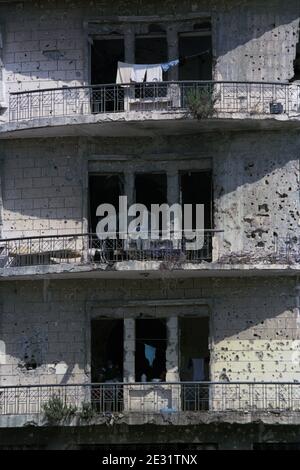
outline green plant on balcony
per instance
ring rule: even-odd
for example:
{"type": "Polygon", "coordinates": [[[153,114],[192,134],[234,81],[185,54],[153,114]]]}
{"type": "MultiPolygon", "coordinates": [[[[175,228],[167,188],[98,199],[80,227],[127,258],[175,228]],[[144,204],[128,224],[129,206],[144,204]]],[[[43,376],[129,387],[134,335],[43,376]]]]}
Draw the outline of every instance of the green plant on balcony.
{"type": "Polygon", "coordinates": [[[97,414],[96,411],[91,404],[87,402],[83,402],[81,408],[79,412],[79,419],[83,421],[89,422],[94,419],[97,414]]]}
{"type": "Polygon", "coordinates": [[[199,119],[197,120],[210,118],[214,116],[216,112],[215,105],[219,98],[219,96],[214,94],[212,89],[209,87],[204,87],[202,88],[195,88],[187,90],[185,98],[187,107],[194,118],[199,119]]]}
{"type": "Polygon", "coordinates": [[[45,419],[47,424],[54,425],[65,423],[70,421],[72,417],[74,417],[77,410],[76,406],[66,404],[59,396],[53,394],[46,403],[42,406],[45,419]]]}

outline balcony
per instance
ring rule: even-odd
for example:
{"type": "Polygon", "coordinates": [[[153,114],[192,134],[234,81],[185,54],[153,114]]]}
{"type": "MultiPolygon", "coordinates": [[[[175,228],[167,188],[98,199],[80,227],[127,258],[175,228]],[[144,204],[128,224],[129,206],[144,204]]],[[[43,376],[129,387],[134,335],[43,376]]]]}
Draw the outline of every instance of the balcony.
{"type": "Polygon", "coordinates": [[[107,423],[107,418],[114,420],[114,414],[117,418],[116,422],[132,424],[142,423],[148,421],[162,423],[167,417],[167,423],[182,424],[196,424],[209,419],[209,422],[235,419],[239,422],[248,422],[260,417],[267,422],[276,413],[284,417],[294,415],[295,420],[300,410],[300,384],[288,382],[205,382],[152,382],[148,383],[108,383],[52,385],[0,386],[0,427],[21,426],[27,421],[43,424],[78,425],[107,423]],[[71,411],[68,416],[62,417],[59,422],[49,422],[49,414],[45,413],[45,405],[49,405],[53,398],[71,411]],[[186,414],[190,419],[184,421],[186,414]]]}
{"type": "Polygon", "coordinates": [[[0,269],[4,272],[10,269],[21,272],[26,272],[26,268],[33,267],[41,267],[45,270],[60,266],[68,270],[68,267],[82,269],[91,269],[103,271],[110,269],[114,270],[118,268],[122,270],[166,269],[179,268],[184,264],[199,264],[205,261],[212,262],[213,236],[220,231],[206,230],[201,233],[201,249],[187,249],[187,239],[171,233],[169,237],[165,239],[161,237],[157,240],[136,238],[120,239],[100,239],[94,234],[81,234],[59,235],[5,239],[0,240],[0,269]]]}
{"type": "MultiPolygon", "coordinates": [[[[9,100],[9,122],[3,126],[3,132],[22,131],[35,128],[60,127],[68,125],[68,131],[61,130],[61,135],[71,135],[81,131],[78,125],[94,124],[95,129],[90,125],[89,132],[96,135],[129,135],[131,131],[135,135],[147,135],[150,126],[145,125],[145,120],[162,133],[167,132],[177,132],[179,127],[182,133],[201,128],[218,128],[223,121],[226,127],[264,125],[260,122],[268,120],[268,126],[282,126],[282,121],[298,121],[300,109],[300,86],[296,84],[255,82],[233,82],[173,81],[175,82],[143,83],[119,85],[115,84],[57,88],[11,93],[9,100]],[[202,96],[202,109],[197,119],[191,119],[196,113],[191,113],[190,98],[191,94],[202,96]],[[130,124],[135,123],[134,131],[130,128],[130,124]],[[114,122],[114,129],[110,126],[114,122]]],[[[86,131],[82,128],[83,136],[86,131]]]]}
{"type": "Polygon", "coordinates": [[[76,274],[101,277],[121,277],[146,275],[191,276],[235,275],[239,276],[253,273],[261,275],[271,273],[296,275],[300,268],[300,237],[295,236],[282,238],[275,237],[268,251],[264,248],[258,248],[253,252],[225,253],[219,249],[222,244],[223,230],[205,230],[197,237],[201,243],[200,248],[191,249],[188,239],[183,235],[179,236],[177,232],[171,233],[169,238],[147,239],[120,238],[100,240],[95,234],[88,233],[84,234],[51,235],[4,239],[0,239],[0,277],[4,278],[15,277],[23,277],[35,275],[69,275],[76,274]]]}

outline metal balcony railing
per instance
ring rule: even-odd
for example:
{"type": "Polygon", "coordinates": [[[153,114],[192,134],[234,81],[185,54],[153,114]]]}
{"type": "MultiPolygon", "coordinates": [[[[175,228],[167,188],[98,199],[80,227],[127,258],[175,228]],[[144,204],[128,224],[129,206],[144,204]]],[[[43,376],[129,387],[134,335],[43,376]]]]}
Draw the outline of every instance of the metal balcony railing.
{"type": "Polygon", "coordinates": [[[0,387],[0,415],[13,415],[40,414],[44,412],[44,406],[53,398],[59,399],[62,404],[72,406],[78,414],[84,408],[89,407],[96,413],[168,413],[191,412],[235,412],[300,411],[300,383],[274,382],[169,382],[149,383],[105,383],[66,385],[50,385],[8,386],[0,387]]]}
{"type": "Polygon", "coordinates": [[[170,112],[181,111],[189,111],[191,95],[202,100],[203,105],[200,104],[202,118],[222,115],[239,114],[249,114],[253,116],[265,116],[275,114],[282,114],[291,115],[299,113],[300,107],[300,85],[286,83],[210,81],[173,81],[175,82],[139,83],[133,83],[121,85],[115,84],[55,88],[11,93],[9,99],[9,121],[15,121],[30,120],[34,119],[107,113],[121,113],[133,111],[143,112],[150,111],[170,112]]]}
{"type": "Polygon", "coordinates": [[[78,234],[28,237],[7,239],[0,240],[0,268],[42,265],[48,265],[66,263],[78,264],[101,263],[106,264],[123,261],[158,261],[174,263],[212,261],[212,242],[214,234],[219,231],[209,230],[201,231],[202,241],[200,249],[188,249],[186,237],[178,238],[172,232],[169,239],[161,237],[156,240],[139,238],[135,240],[130,238],[123,240],[119,238],[101,240],[94,234],[78,234]]]}

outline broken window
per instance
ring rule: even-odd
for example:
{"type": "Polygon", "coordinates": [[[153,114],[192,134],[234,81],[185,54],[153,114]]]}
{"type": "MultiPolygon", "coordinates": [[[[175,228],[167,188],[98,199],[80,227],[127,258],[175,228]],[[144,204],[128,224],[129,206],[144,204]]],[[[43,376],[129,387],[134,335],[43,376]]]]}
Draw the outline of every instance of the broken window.
{"type": "Polygon", "coordinates": [[[114,381],[119,382],[123,382],[123,320],[119,319],[97,319],[91,321],[91,374],[92,382],[96,383],[109,382],[114,381]]]}
{"type": "Polygon", "coordinates": [[[182,33],[179,34],[179,55],[182,60],[182,62],[179,68],[179,80],[212,80],[212,54],[211,31],[210,22],[204,22],[194,25],[194,31],[182,33]]]}
{"type": "Polygon", "coordinates": [[[164,381],[166,376],[166,352],[167,336],[166,323],[165,319],[136,319],[136,341],[135,364],[135,378],[137,382],[144,381],[164,381]]]}
{"type": "Polygon", "coordinates": [[[97,209],[100,204],[106,203],[110,204],[114,206],[116,210],[116,214],[118,215],[119,197],[124,194],[123,189],[123,174],[89,174],[89,224],[91,233],[95,234],[97,225],[100,219],[96,214],[97,209]]]}
{"type": "Polygon", "coordinates": [[[190,171],[180,173],[180,195],[181,203],[184,209],[184,204],[192,204],[193,208],[193,229],[196,229],[196,204],[204,204],[204,229],[211,229],[213,224],[212,203],[212,180],[211,171],[190,171]]]}

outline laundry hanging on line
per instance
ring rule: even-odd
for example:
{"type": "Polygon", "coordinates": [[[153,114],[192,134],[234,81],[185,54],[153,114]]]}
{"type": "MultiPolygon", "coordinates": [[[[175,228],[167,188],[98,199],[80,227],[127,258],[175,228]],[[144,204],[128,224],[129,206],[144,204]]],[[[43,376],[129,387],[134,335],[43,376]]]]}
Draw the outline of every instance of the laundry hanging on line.
{"type": "Polygon", "coordinates": [[[121,84],[127,84],[131,82],[142,82],[146,79],[147,82],[162,82],[162,73],[167,71],[171,68],[179,64],[179,58],[165,63],[159,64],[131,64],[119,61],[117,71],[116,83],[121,84]]]}
{"type": "Polygon", "coordinates": [[[142,82],[145,80],[148,82],[162,82],[162,73],[167,71],[171,68],[179,65],[183,65],[188,59],[192,59],[209,53],[211,51],[209,49],[202,52],[183,57],[166,62],[157,64],[131,64],[119,61],[118,64],[116,82],[118,84],[128,84],[131,82],[142,82]]]}

